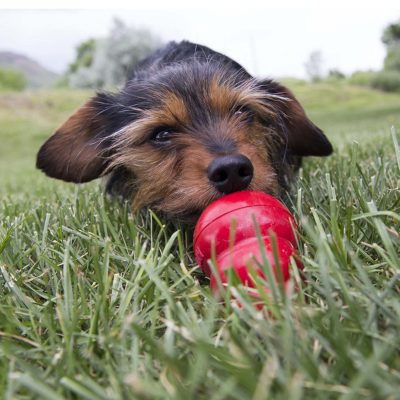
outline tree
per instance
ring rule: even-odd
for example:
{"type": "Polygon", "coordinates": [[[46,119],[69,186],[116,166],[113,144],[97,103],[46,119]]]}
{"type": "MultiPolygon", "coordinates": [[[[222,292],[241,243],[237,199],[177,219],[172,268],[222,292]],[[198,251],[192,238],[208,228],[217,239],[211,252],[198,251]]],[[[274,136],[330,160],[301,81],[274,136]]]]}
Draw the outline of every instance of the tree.
{"type": "Polygon", "coordinates": [[[68,75],[68,80],[71,86],[78,87],[105,88],[123,84],[130,70],[142,59],[150,54],[161,45],[160,39],[149,31],[145,29],[138,29],[126,26],[124,22],[118,19],[114,19],[114,24],[109,34],[106,38],[96,39],[91,39],[81,44],[77,49],[77,56],[75,61],[69,66],[68,75]]]}
{"type": "Polygon", "coordinates": [[[346,77],[346,75],[341,71],[338,69],[334,68],[329,70],[328,75],[329,78],[338,80],[347,78],[346,77]]]}
{"type": "Polygon", "coordinates": [[[394,23],[387,26],[383,33],[382,40],[386,47],[387,53],[384,62],[384,70],[395,70],[400,71],[400,19],[398,21],[394,23]]]}
{"type": "Polygon", "coordinates": [[[82,67],[87,68],[91,66],[93,62],[94,57],[96,48],[96,39],[88,39],[80,44],[77,48],[76,52],[77,52],[76,58],[74,62],[69,65],[68,70],[69,73],[74,73],[82,67]]]}
{"type": "Polygon", "coordinates": [[[12,69],[8,69],[0,68],[0,90],[15,90],[19,91],[24,89],[26,86],[26,79],[23,73],[12,69]]]}
{"type": "Polygon", "coordinates": [[[320,51],[314,51],[310,54],[309,58],[304,65],[306,70],[307,75],[312,82],[316,82],[321,80],[323,76],[323,61],[322,52],[320,51]]]}

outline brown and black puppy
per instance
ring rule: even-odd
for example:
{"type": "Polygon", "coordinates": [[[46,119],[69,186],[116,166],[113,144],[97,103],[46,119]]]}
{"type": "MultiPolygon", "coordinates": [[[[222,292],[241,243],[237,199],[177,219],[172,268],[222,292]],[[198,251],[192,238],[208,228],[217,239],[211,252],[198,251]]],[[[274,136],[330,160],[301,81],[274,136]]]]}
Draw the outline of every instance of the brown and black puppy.
{"type": "Polygon", "coordinates": [[[302,156],[325,156],[331,154],[332,146],[321,130],[309,120],[300,104],[287,88],[271,80],[257,80],[235,61],[206,47],[185,41],[180,43],[171,42],[137,65],[120,94],[99,93],[74,113],[40,149],[36,166],[52,177],[76,183],[86,182],[104,175],[108,176],[107,190],[130,198],[134,210],[147,206],[170,217],[193,219],[212,201],[225,194],[246,189],[263,191],[279,197],[287,189],[294,171],[298,167],[302,156]]]}

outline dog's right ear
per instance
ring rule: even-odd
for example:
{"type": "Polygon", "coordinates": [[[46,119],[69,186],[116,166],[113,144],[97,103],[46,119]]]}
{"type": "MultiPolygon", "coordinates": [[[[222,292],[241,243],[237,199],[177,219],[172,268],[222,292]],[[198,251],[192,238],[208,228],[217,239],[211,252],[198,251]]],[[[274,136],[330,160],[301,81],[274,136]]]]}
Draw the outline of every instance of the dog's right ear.
{"type": "Polygon", "coordinates": [[[104,94],[98,94],[81,107],[43,144],[38,153],[36,166],[47,174],[48,176],[70,182],[80,183],[89,181],[99,177],[105,170],[108,164],[107,149],[107,137],[111,132],[111,122],[107,112],[112,95],[104,94]]]}

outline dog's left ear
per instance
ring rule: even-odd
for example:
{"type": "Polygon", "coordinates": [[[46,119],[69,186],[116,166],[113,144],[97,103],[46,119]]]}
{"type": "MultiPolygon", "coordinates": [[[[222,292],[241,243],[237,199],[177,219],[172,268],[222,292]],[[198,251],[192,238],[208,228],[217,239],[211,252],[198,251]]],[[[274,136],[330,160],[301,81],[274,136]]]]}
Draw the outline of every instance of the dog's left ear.
{"type": "Polygon", "coordinates": [[[260,82],[262,90],[273,96],[267,99],[274,104],[274,108],[278,111],[278,117],[281,123],[287,136],[287,143],[292,153],[299,156],[327,156],[331,154],[333,150],[330,142],[324,134],[307,116],[303,108],[290,90],[284,86],[272,80],[265,80],[260,82]]]}

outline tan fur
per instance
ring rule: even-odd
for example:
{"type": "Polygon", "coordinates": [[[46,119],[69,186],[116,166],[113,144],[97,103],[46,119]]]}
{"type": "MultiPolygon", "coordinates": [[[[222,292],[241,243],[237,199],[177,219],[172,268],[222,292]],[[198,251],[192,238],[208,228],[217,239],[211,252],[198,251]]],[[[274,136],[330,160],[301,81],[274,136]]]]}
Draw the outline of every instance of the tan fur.
{"type": "MultiPolygon", "coordinates": [[[[116,154],[109,168],[124,166],[135,175],[135,193],[132,203],[133,210],[137,210],[148,204],[156,210],[161,210],[166,213],[178,214],[183,211],[200,210],[221,195],[208,181],[207,168],[217,155],[210,153],[200,139],[203,132],[198,132],[198,138],[184,131],[178,132],[173,140],[174,148],[179,148],[179,151],[166,152],[155,147],[148,141],[149,135],[156,126],[181,126],[190,125],[189,113],[182,101],[173,94],[162,93],[164,101],[161,108],[144,113],[142,117],[121,131],[115,148],[116,154]]],[[[252,92],[250,87],[242,88],[232,88],[220,82],[213,82],[209,89],[208,103],[204,105],[213,111],[224,116],[214,127],[213,135],[231,140],[236,144],[238,152],[249,158],[254,168],[254,176],[249,188],[277,194],[279,186],[268,156],[268,141],[265,127],[256,120],[251,123],[240,123],[241,117],[233,114],[232,109],[241,103],[260,110],[270,118],[274,117],[273,110],[263,105],[257,92],[252,92]]]]}
{"type": "Polygon", "coordinates": [[[106,191],[130,199],[135,211],[145,206],[185,220],[187,214],[197,215],[213,200],[232,190],[254,189],[279,196],[289,189],[291,179],[300,165],[303,156],[325,156],[331,154],[332,146],[321,130],[309,120],[299,102],[286,87],[269,79],[261,80],[252,77],[233,60],[204,46],[184,41],[180,43],[170,43],[136,66],[123,89],[118,93],[100,92],[73,114],[43,145],[38,152],[36,166],[51,177],[77,183],[85,182],[107,175],[106,191]]]}
{"type": "MultiPolygon", "coordinates": [[[[266,97],[265,91],[264,93],[255,88],[254,84],[250,81],[238,86],[217,76],[211,81],[208,92],[209,96],[209,103],[212,109],[219,111],[221,114],[228,113],[232,110],[238,107],[251,107],[256,112],[260,112],[266,116],[275,117],[275,110],[265,101],[266,97]]],[[[283,99],[282,97],[276,98],[278,96],[273,96],[276,100],[283,99]]]]}

